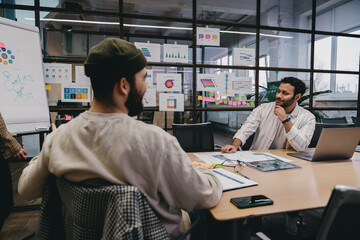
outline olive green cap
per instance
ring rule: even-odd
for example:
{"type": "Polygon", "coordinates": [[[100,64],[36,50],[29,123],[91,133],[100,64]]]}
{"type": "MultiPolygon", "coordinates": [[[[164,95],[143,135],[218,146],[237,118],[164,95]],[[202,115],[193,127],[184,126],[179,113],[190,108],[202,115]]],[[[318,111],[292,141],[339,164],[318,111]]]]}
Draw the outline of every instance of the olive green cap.
{"type": "Polygon", "coordinates": [[[88,57],[84,64],[85,68],[85,74],[89,77],[94,75],[105,74],[124,74],[128,75],[137,73],[145,67],[147,63],[147,61],[143,54],[141,50],[137,49],[134,44],[124,40],[116,38],[107,38],[91,49],[89,53],[88,57]]]}

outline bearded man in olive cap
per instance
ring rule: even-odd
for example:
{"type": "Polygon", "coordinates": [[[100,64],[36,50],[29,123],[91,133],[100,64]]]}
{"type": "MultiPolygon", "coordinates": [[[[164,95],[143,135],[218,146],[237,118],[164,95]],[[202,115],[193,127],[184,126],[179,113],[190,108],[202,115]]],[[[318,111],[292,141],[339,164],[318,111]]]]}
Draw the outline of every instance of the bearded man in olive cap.
{"type": "Polygon", "coordinates": [[[142,98],[146,90],[146,60],[141,51],[131,43],[119,39],[109,38],[92,48],[85,63],[85,74],[90,77],[94,93],[94,100],[90,109],[48,135],[38,158],[33,159],[23,172],[19,181],[19,192],[22,197],[30,200],[41,196],[46,181],[49,175],[64,176],[68,181],[78,182],[93,178],[102,178],[112,183],[136,186],[146,196],[149,203],[156,212],[171,238],[174,238],[184,231],[190,223],[188,215],[183,209],[189,211],[205,208],[210,208],[216,205],[222,193],[222,185],[210,170],[199,166],[193,166],[187,154],[183,151],[175,137],[171,136],[159,127],[138,121],[131,117],[139,113],[142,108],[142,98]]]}

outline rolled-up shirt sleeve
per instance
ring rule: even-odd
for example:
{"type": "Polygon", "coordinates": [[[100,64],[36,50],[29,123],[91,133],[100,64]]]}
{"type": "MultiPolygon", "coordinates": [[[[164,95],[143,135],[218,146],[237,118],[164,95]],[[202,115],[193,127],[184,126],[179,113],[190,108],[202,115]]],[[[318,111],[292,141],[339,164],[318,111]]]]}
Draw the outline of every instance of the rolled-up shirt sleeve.
{"type": "Polygon", "coordinates": [[[315,117],[311,114],[307,114],[307,121],[301,121],[305,123],[300,127],[295,127],[295,125],[294,124],[290,131],[286,134],[287,139],[290,145],[297,151],[304,151],[309,145],[311,141],[315,128],[315,117]]]}
{"type": "Polygon", "coordinates": [[[18,187],[18,191],[21,197],[26,200],[32,200],[41,197],[48,178],[51,174],[48,169],[49,163],[49,158],[50,154],[49,153],[51,149],[51,139],[53,134],[49,134],[46,139],[43,145],[42,150],[39,156],[35,157],[30,161],[28,167],[24,168],[22,173],[19,179],[18,187]]]}

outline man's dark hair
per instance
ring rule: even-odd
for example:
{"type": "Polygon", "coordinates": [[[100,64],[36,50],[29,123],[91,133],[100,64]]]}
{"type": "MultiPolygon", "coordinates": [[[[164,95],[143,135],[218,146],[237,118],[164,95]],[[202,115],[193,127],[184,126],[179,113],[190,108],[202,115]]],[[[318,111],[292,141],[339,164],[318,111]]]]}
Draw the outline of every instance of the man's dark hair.
{"type": "Polygon", "coordinates": [[[302,96],[304,94],[306,90],[306,86],[304,82],[294,77],[286,77],[281,80],[281,83],[286,83],[290,84],[295,87],[293,99],[299,92],[302,96]]]}
{"type": "Polygon", "coordinates": [[[134,86],[134,74],[129,75],[121,74],[103,74],[105,73],[100,71],[99,74],[95,74],[90,77],[90,79],[94,94],[94,98],[98,101],[110,106],[115,106],[115,104],[113,98],[113,93],[115,85],[124,76],[129,83],[131,88],[134,86]]]}

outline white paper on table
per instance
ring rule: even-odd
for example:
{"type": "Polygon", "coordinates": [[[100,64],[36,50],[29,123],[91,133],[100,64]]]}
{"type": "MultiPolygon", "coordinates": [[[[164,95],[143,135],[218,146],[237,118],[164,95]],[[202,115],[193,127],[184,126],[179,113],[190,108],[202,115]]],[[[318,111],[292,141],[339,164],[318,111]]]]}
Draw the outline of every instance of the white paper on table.
{"type": "Polygon", "coordinates": [[[228,165],[237,164],[237,159],[230,159],[226,157],[223,156],[225,155],[219,152],[217,153],[194,153],[194,155],[203,161],[203,162],[211,164],[219,164],[228,165]]]}
{"type": "Polygon", "coordinates": [[[216,175],[218,179],[219,179],[223,186],[223,191],[227,191],[246,187],[253,186],[257,185],[257,183],[251,180],[234,173],[231,172],[224,169],[217,168],[212,170],[216,175]]]}
{"type": "Polygon", "coordinates": [[[238,160],[244,162],[252,162],[257,161],[272,160],[277,159],[281,160],[285,162],[293,162],[293,160],[288,159],[269,153],[260,153],[248,151],[238,151],[234,153],[223,153],[223,155],[227,158],[231,160],[238,160]]]}
{"type": "Polygon", "coordinates": [[[257,153],[249,151],[239,151],[235,153],[197,153],[193,154],[204,162],[211,164],[218,164],[229,165],[236,164],[239,162],[237,161],[246,162],[262,161],[267,160],[274,160],[274,158],[281,160],[285,162],[292,162],[292,160],[281,157],[268,153],[257,153]]]}

